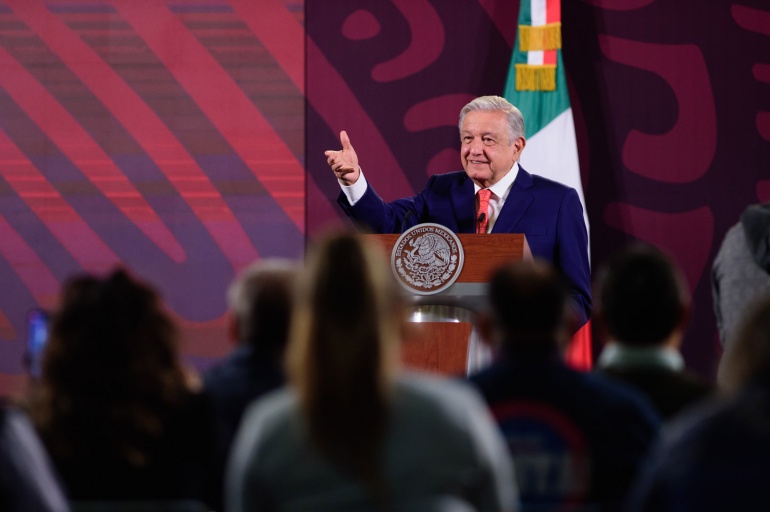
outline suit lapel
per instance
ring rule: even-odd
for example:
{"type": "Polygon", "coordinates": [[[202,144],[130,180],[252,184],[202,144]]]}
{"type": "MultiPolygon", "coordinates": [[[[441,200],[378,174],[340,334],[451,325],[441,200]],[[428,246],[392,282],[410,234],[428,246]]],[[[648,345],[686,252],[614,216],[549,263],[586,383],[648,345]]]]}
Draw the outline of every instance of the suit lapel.
{"type": "Polygon", "coordinates": [[[473,181],[464,174],[460,178],[459,186],[452,188],[452,202],[459,233],[475,233],[475,202],[473,181]]]}
{"type": "Polygon", "coordinates": [[[516,225],[535,198],[527,189],[532,186],[532,176],[520,167],[518,173],[492,231],[494,233],[513,233],[516,225]]]}

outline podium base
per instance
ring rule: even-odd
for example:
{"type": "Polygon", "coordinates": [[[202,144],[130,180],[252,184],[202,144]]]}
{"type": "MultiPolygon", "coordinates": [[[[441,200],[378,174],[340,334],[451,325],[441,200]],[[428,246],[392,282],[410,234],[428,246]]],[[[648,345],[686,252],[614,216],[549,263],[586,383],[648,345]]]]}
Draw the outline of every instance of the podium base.
{"type": "Polygon", "coordinates": [[[454,376],[469,375],[488,365],[492,358],[492,350],[481,338],[475,327],[475,313],[470,309],[449,305],[419,305],[411,308],[408,331],[402,346],[402,361],[406,366],[430,372],[454,376]]]}

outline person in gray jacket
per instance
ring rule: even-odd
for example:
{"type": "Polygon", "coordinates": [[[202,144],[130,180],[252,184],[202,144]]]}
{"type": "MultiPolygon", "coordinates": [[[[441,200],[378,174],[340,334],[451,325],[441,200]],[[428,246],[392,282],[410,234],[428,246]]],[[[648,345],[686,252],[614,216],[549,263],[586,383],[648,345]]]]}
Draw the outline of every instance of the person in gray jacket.
{"type": "Polygon", "coordinates": [[[725,345],[730,342],[736,328],[748,306],[752,303],[764,292],[770,290],[770,202],[748,206],[742,215],[739,222],[729,229],[713,264],[712,271],[712,291],[714,306],[721,343],[725,345]]]}
{"type": "Polygon", "coordinates": [[[45,450],[27,416],[20,410],[4,403],[0,403],[0,511],[7,512],[69,512],[69,505],[45,450]]]}
{"type": "Polygon", "coordinates": [[[416,511],[474,510],[478,512],[514,512],[519,506],[513,466],[504,439],[480,395],[466,383],[409,372],[398,368],[398,351],[403,318],[402,301],[381,248],[355,235],[342,234],[323,239],[310,256],[297,298],[287,350],[288,387],[271,392],[248,406],[231,452],[227,481],[226,512],[271,511],[416,511]]]}

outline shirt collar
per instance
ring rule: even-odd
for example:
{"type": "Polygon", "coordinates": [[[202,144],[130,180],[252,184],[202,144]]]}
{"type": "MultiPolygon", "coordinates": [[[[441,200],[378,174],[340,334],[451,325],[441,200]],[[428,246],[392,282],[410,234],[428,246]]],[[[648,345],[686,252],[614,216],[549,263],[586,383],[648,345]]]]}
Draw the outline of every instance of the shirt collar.
{"type": "Polygon", "coordinates": [[[601,368],[611,367],[622,368],[645,366],[650,366],[660,368],[665,368],[674,371],[680,371],[684,369],[684,361],[680,353],[676,350],[670,347],[648,346],[628,346],[613,342],[605,346],[596,364],[601,368]]]}
{"type": "MultiPolygon", "coordinates": [[[[498,182],[489,188],[495,196],[504,200],[517,176],[519,170],[519,166],[518,162],[514,162],[513,166],[505,176],[498,182]]],[[[479,185],[474,182],[474,195],[482,188],[479,185]]]]}

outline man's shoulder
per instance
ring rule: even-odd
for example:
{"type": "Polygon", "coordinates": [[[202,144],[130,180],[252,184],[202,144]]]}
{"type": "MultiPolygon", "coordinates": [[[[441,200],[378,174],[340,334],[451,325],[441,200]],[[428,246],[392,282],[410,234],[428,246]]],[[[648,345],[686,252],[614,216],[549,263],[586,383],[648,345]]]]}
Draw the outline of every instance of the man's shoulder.
{"type": "Polygon", "coordinates": [[[463,170],[458,170],[454,171],[449,172],[433,174],[429,177],[439,179],[448,179],[467,178],[467,173],[463,170]]]}
{"type": "Polygon", "coordinates": [[[248,360],[250,356],[249,348],[239,345],[234,350],[218,361],[213,364],[203,372],[202,376],[205,383],[217,383],[231,379],[235,375],[239,374],[249,365],[248,360]]]}
{"type": "Polygon", "coordinates": [[[726,259],[741,259],[745,260],[751,258],[751,254],[749,250],[747,241],[743,227],[740,223],[736,223],[728,229],[722,241],[714,262],[720,262],[726,259]]]}
{"type": "Polygon", "coordinates": [[[463,169],[458,171],[454,171],[436,174],[431,175],[428,180],[428,185],[435,184],[451,185],[453,186],[462,184],[469,179],[465,171],[463,169]]]}
{"type": "Polygon", "coordinates": [[[519,174],[517,177],[516,182],[520,183],[522,182],[526,183],[528,182],[532,188],[536,189],[547,190],[564,194],[571,191],[577,192],[572,187],[560,182],[537,174],[533,174],[528,172],[522,168],[519,168],[519,174]]]}
{"type": "Polygon", "coordinates": [[[266,432],[283,430],[293,418],[296,418],[299,410],[298,398],[295,392],[290,388],[285,386],[271,390],[249,404],[244,412],[243,423],[247,423],[251,425],[258,426],[266,432]]]}
{"type": "Polygon", "coordinates": [[[223,395],[227,396],[251,390],[258,391],[273,388],[283,383],[285,379],[281,364],[266,357],[262,357],[251,346],[239,345],[236,349],[221,360],[213,365],[203,373],[203,380],[205,388],[213,395],[223,395]]]}
{"type": "Polygon", "coordinates": [[[396,386],[399,394],[409,400],[417,402],[429,402],[438,407],[443,407],[447,404],[456,405],[460,403],[477,402],[481,403],[481,398],[475,388],[465,381],[436,377],[431,375],[413,371],[405,371],[396,379],[396,386]]]}
{"type": "Polygon", "coordinates": [[[598,372],[581,372],[581,378],[585,385],[586,389],[590,390],[594,396],[608,404],[619,406],[631,405],[632,407],[646,409],[650,405],[646,396],[632,385],[598,372]]]}
{"type": "MultiPolygon", "coordinates": [[[[537,395],[541,398],[562,401],[567,392],[574,403],[580,402],[586,410],[596,407],[601,409],[640,410],[648,411],[649,405],[645,397],[630,385],[593,372],[583,372],[572,369],[561,363],[555,363],[542,367],[539,377],[537,395]]],[[[506,398],[505,393],[499,390],[506,389],[521,397],[527,396],[530,390],[529,386],[519,388],[512,384],[510,375],[513,366],[497,363],[468,379],[480,389],[483,395],[492,401],[506,398]]]]}

